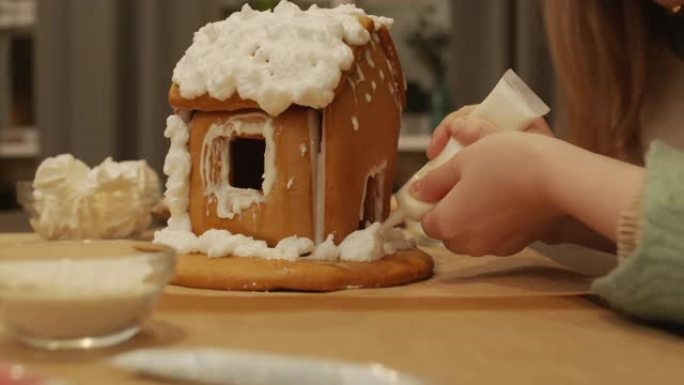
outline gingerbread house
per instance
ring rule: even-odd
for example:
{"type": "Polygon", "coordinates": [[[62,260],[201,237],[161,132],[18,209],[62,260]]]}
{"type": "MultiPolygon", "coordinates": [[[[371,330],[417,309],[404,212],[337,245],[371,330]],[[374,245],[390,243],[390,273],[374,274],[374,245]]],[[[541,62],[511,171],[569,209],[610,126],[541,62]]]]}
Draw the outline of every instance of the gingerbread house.
{"type": "MultiPolygon", "coordinates": [[[[173,109],[191,111],[189,149],[192,160],[188,209],[193,231],[197,236],[210,229],[225,229],[233,233],[247,234],[275,246],[280,240],[291,236],[306,237],[320,243],[331,233],[337,243],[352,232],[370,223],[383,220],[388,214],[401,111],[404,100],[404,81],[395,49],[386,26],[366,16],[351,14],[368,36],[367,43],[347,46],[354,59],[349,68],[342,68],[332,99],[325,106],[312,96],[309,105],[300,105],[295,101],[288,106],[259,103],[236,92],[223,99],[207,94],[192,98],[184,97],[181,85],[173,83],[168,99],[173,109]]],[[[268,51],[268,42],[255,39],[252,49],[253,63],[263,66],[265,71],[278,71],[269,66],[270,60],[280,60],[277,50],[268,51]]],[[[304,67],[300,76],[316,76],[318,62],[306,60],[314,58],[303,54],[295,65],[304,67]]],[[[320,90],[308,89],[312,93],[321,92],[326,85],[319,85],[320,90]]],[[[219,44],[213,44],[210,49],[225,49],[219,44]]],[[[280,29],[293,29],[285,21],[280,29]]]]}
{"type": "MultiPolygon", "coordinates": [[[[175,68],[168,99],[175,112],[169,119],[165,135],[172,140],[164,171],[168,176],[166,199],[171,212],[168,229],[177,231],[159,237],[183,250],[184,230],[197,237],[216,230],[247,236],[272,248],[280,248],[284,239],[311,240],[311,245],[339,244],[351,233],[385,219],[389,213],[392,184],[402,108],[405,102],[405,83],[397,54],[388,30],[392,20],[367,15],[351,4],[331,9],[312,8],[304,10],[283,0],[273,11],[259,12],[246,7],[223,21],[207,25],[196,33],[192,44],[175,68]]],[[[206,251],[206,247],[194,246],[181,251],[206,251]]],[[[311,253],[311,247],[304,245],[297,254],[311,253]]],[[[243,250],[232,255],[251,256],[243,250]]]]}

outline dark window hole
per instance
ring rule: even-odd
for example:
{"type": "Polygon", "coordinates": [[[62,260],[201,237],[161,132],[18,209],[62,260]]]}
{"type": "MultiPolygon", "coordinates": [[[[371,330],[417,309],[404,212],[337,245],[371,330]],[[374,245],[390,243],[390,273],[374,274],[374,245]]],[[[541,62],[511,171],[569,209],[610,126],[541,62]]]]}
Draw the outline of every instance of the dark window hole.
{"type": "Polygon", "coordinates": [[[262,190],[263,179],[265,160],[265,141],[263,137],[239,137],[230,141],[230,182],[231,186],[238,188],[262,190]]]}

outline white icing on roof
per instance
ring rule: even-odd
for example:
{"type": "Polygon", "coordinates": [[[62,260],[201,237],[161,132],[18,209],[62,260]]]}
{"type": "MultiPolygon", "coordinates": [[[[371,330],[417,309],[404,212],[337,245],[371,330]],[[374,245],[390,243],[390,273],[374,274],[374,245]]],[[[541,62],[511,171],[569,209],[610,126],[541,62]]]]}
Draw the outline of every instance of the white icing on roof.
{"type": "MultiPolygon", "coordinates": [[[[265,111],[275,117],[293,104],[322,108],[332,102],[343,71],[349,70],[354,62],[353,50],[348,46],[363,46],[370,41],[371,35],[357,20],[366,13],[352,4],[344,4],[332,9],[323,9],[313,6],[306,11],[285,0],[272,11],[254,11],[246,4],[241,11],[233,14],[225,20],[208,24],[195,33],[193,43],[174,69],[173,82],[178,85],[182,98],[191,99],[207,94],[219,100],[225,100],[237,92],[241,98],[255,101],[265,111]]],[[[390,28],[392,19],[370,16],[377,30],[382,27],[390,28]]]]}

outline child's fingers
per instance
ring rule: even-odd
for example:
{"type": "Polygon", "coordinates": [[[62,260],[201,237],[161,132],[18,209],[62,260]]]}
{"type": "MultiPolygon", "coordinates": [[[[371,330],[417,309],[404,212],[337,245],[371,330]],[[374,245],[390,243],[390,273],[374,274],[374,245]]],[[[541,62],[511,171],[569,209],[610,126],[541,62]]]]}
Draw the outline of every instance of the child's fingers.
{"type": "Polygon", "coordinates": [[[476,107],[472,105],[470,106],[465,106],[451,113],[444,118],[434,131],[430,142],[427,149],[427,155],[429,159],[432,159],[438,155],[442,150],[451,136],[450,127],[452,121],[457,118],[466,116],[476,107]]]}
{"type": "Polygon", "coordinates": [[[451,239],[443,241],[446,248],[456,254],[466,255],[472,257],[482,257],[490,254],[488,250],[484,244],[473,242],[465,242],[459,239],[451,239]]]}
{"type": "MultiPolygon", "coordinates": [[[[421,222],[421,225],[424,231],[429,237],[445,241],[452,241],[456,245],[461,244],[460,240],[462,239],[463,230],[462,226],[455,225],[459,220],[458,216],[463,213],[459,208],[460,204],[458,201],[459,186],[455,185],[453,189],[449,192],[445,198],[438,202],[434,208],[425,215],[421,222]],[[450,199],[455,197],[457,199],[450,199]]],[[[453,251],[458,252],[463,250],[449,248],[453,251]]]]}
{"type": "Polygon", "coordinates": [[[426,175],[420,179],[412,183],[409,188],[410,193],[417,199],[424,202],[436,202],[442,199],[450,191],[460,178],[460,158],[458,154],[451,159],[439,167],[431,171],[426,175]]]}
{"type": "Polygon", "coordinates": [[[451,135],[449,129],[448,124],[442,122],[434,131],[432,135],[431,140],[427,148],[426,154],[429,159],[432,159],[438,155],[442,150],[445,146],[451,135]]]}
{"type": "Polygon", "coordinates": [[[450,127],[451,135],[458,140],[458,142],[465,146],[472,144],[489,135],[501,132],[503,131],[485,119],[466,117],[464,118],[458,118],[453,121],[450,127]]]}
{"type": "Polygon", "coordinates": [[[534,121],[525,131],[526,132],[539,134],[554,137],[556,137],[548,124],[544,118],[539,118],[534,121]]]}
{"type": "MultiPolygon", "coordinates": [[[[449,127],[452,136],[458,140],[462,145],[469,145],[491,134],[500,133],[505,131],[484,119],[469,116],[465,117],[459,117],[451,121],[449,127]]],[[[536,120],[525,129],[525,132],[539,134],[552,137],[556,137],[555,136],[543,117],[536,120]]]]}

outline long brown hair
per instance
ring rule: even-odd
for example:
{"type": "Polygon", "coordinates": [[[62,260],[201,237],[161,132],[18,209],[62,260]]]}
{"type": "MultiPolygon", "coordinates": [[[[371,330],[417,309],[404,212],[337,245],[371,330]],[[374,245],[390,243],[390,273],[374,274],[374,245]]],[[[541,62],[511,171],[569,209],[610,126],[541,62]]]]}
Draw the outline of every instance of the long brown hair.
{"type": "Polygon", "coordinates": [[[558,94],[561,104],[561,119],[567,126],[571,141],[590,150],[625,160],[636,162],[641,162],[640,129],[639,116],[645,91],[649,51],[654,38],[653,25],[654,9],[650,0],[546,0],[545,5],[545,17],[547,31],[556,72],[558,94]]]}

